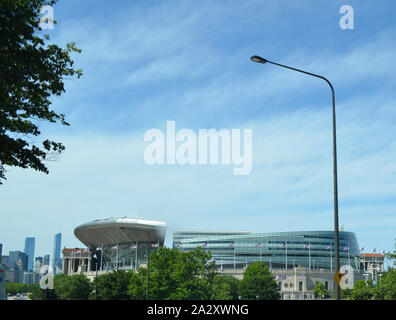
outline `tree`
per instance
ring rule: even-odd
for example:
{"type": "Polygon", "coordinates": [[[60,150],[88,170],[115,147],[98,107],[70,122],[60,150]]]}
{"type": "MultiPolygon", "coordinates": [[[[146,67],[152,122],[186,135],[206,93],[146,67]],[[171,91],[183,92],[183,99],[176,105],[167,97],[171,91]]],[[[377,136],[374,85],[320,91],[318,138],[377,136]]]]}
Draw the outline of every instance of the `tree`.
{"type": "Polygon", "coordinates": [[[393,260],[393,266],[396,267],[396,240],[395,238],[395,243],[394,245],[395,249],[394,249],[393,253],[388,252],[388,253],[385,254],[385,258],[389,260],[390,263],[391,261],[391,264],[393,260]]]}
{"type": "MultiPolygon", "coordinates": [[[[159,250],[152,252],[150,256],[150,289],[149,293],[150,299],[167,300],[189,300],[210,299],[213,295],[213,280],[215,276],[215,263],[211,259],[211,254],[200,249],[187,252],[183,252],[175,249],[160,247],[159,250]]],[[[131,277],[129,288],[129,294],[132,299],[145,299],[147,286],[147,270],[141,267],[138,272],[131,277]]]]}
{"type": "Polygon", "coordinates": [[[383,273],[382,277],[376,286],[372,289],[373,294],[373,298],[376,300],[396,300],[396,269],[391,269],[383,273]]]}
{"type": "Polygon", "coordinates": [[[240,280],[239,280],[232,276],[226,275],[215,275],[213,283],[213,294],[212,299],[217,300],[239,300],[239,294],[240,280]]]}
{"type": "MultiPolygon", "coordinates": [[[[351,300],[351,294],[353,289],[347,288],[344,289],[341,289],[341,290],[340,294],[341,292],[340,298],[346,300],[351,300]]],[[[335,296],[334,294],[333,298],[335,298],[335,296]]],[[[335,291],[334,293],[335,295],[335,291]]]]}
{"type": "Polygon", "coordinates": [[[127,272],[123,270],[115,270],[112,272],[101,275],[97,278],[97,299],[106,300],[125,300],[129,299],[128,288],[132,274],[132,271],[127,272]]]}
{"type": "Polygon", "coordinates": [[[16,295],[14,294],[21,293],[26,293],[30,292],[35,288],[39,286],[36,284],[29,284],[17,283],[13,283],[7,282],[6,285],[6,290],[7,294],[16,295]]]}
{"type": "Polygon", "coordinates": [[[56,295],[55,290],[51,289],[42,289],[38,286],[34,286],[36,287],[33,287],[29,295],[29,298],[32,300],[58,300],[57,296],[56,295]]]}
{"type": "Polygon", "coordinates": [[[370,279],[369,281],[361,280],[356,282],[350,296],[352,300],[373,300],[371,299],[380,300],[396,300],[396,269],[391,269],[385,272],[384,272],[382,277],[373,287],[373,283],[370,279]]]}
{"type": "Polygon", "coordinates": [[[173,279],[176,280],[176,288],[169,297],[169,299],[206,300],[212,296],[212,285],[216,270],[215,261],[211,261],[211,256],[210,252],[206,252],[199,248],[195,249],[195,250],[187,252],[181,252],[176,249],[172,249],[178,253],[178,258],[174,266],[173,279]]]}
{"type": "Polygon", "coordinates": [[[83,274],[70,275],[61,274],[54,277],[54,287],[56,296],[58,300],[88,300],[91,292],[93,290],[93,286],[89,279],[83,274]]]}
{"type": "Polygon", "coordinates": [[[128,287],[128,291],[129,297],[133,300],[142,300],[146,299],[147,295],[147,269],[145,268],[138,268],[140,269],[136,272],[132,273],[128,287]]]}
{"type": "Polygon", "coordinates": [[[23,168],[30,168],[49,174],[48,170],[44,163],[48,155],[60,153],[66,148],[61,143],[49,140],[42,141],[42,146],[31,138],[40,136],[39,122],[45,121],[51,123],[59,122],[63,125],[70,125],[66,122],[64,114],[58,114],[49,108],[51,104],[50,97],[54,95],[59,97],[64,91],[64,79],[75,75],[79,78],[83,72],[73,68],[73,62],[70,56],[72,52],[81,52],[73,42],[67,44],[65,48],[49,43],[50,39],[48,35],[43,33],[40,27],[40,8],[46,5],[54,5],[57,0],[0,0],[0,159],[0,185],[5,178],[6,166],[15,166],[23,168]]]}
{"type": "Polygon", "coordinates": [[[29,297],[33,300],[88,300],[91,293],[93,289],[93,286],[91,282],[85,275],[81,274],[73,275],[59,274],[54,277],[54,289],[41,289],[38,285],[34,286],[29,297]]]}
{"type": "Polygon", "coordinates": [[[368,279],[367,284],[365,280],[358,280],[354,285],[354,287],[351,293],[351,300],[371,300],[373,297],[373,288],[372,281],[368,279]]]}
{"type": "Polygon", "coordinates": [[[317,282],[313,290],[316,297],[323,298],[327,296],[327,290],[323,284],[322,282],[317,282]]]}
{"type": "Polygon", "coordinates": [[[273,300],[278,300],[280,297],[278,290],[278,286],[273,276],[268,267],[262,262],[252,262],[246,269],[244,273],[243,278],[241,281],[241,294],[243,299],[273,300]]]}
{"type": "Polygon", "coordinates": [[[179,265],[181,258],[181,254],[178,250],[161,247],[156,251],[155,251],[150,254],[150,291],[150,299],[157,299],[166,300],[171,295],[175,293],[180,285],[180,277],[177,273],[179,269],[178,265],[179,265]]]}

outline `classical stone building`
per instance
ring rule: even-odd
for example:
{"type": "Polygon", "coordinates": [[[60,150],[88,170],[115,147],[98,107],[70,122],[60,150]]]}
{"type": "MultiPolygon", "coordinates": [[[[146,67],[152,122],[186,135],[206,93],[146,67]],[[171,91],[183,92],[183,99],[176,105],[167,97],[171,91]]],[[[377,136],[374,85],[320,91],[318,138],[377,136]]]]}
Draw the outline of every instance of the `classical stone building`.
{"type": "MultiPolygon", "coordinates": [[[[271,271],[278,285],[280,295],[282,300],[308,300],[317,299],[313,291],[317,283],[321,282],[327,290],[328,293],[327,298],[333,297],[335,286],[334,275],[335,277],[334,271],[323,269],[310,270],[303,267],[294,267],[296,268],[285,270],[287,269],[272,269],[271,271]]],[[[363,280],[364,278],[359,271],[353,271],[347,279],[345,279],[345,286],[352,288],[355,282],[359,280],[363,280]]],[[[242,279],[245,268],[241,269],[223,269],[218,271],[219,274],[228,275],[232,275],[238,279],[242,279]]]]}
{"type": "Polygon", "coordinates": [[[62,250],[63,258],[62,273],[70,275],[77,273],[86,272],[91,270],[92,254],[88,249],[84,248],[65,248],[62,250]]]}
{"type": "Polygon", "coordinates": [[[360,267],[361,271],[365,274],[368,279],[369,276],[372,280],[376,279],[381,276],[384,271],[384,256],[383,254],[371,253],[362,253],[360,256],[360,267]]]}

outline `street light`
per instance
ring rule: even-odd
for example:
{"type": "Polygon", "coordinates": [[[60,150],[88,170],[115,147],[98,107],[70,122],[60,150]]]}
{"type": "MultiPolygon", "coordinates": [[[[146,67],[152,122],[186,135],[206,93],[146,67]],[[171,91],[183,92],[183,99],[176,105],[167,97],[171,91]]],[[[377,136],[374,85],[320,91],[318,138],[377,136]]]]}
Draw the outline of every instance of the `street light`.
{"type": "Polygon", "coordinates": [[[251,60],[255,62],[262,63],[264,64],[265,63],[269,61],[259,56],[255,55],[251,57],[251,60]]]}
{"type": "MultiPolygon", "coordinates": [[[[338,197],[337,174],[337,163],[336,140],[336,125],[335,102],[335,96],[334,89],[332,85],[329,80],[322,76],[315,74],[291,67],[274,62],[268,60],[256,55],[255,55],[250,58],[253,62],[261,63],[263,64],[268,63],[305,74],[322,79],[327,82],[330,87],[332,93],[332,97],[333,135],[333,169],[334,191],[334,218],[335,242],[334,240],[335,248],[335,274],[337,274],[340,268],[339,257],[339,238],[338,215],[338,197]]],[[[336,285],[336,299],[339,300],[340,298],[340,287],[336,285]]]]}
{"type": "Polygon", "coordinates": [[[148,236],[147,245],[148,246],[147,249],[147,293],[146,291],[147,295],[147,300],[149,300],[150,289],[149,288],[149,270],[150,250],[149,237],[149,233],[150,232],[146,231],[148,236]]]}

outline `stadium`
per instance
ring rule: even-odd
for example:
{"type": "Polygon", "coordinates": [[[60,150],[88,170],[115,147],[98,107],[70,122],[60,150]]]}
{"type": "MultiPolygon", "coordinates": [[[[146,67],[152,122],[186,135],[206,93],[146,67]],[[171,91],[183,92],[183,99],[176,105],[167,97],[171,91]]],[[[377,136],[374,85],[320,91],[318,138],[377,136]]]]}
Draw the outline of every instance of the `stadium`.
{"type": "MultiPolygon", "coordinates": [[[[249,231],[240,231],[178,230],[173,233],[173,248],[184,251],[190,251],[199,247],[203,250],[210,252],[217,266],[221,269],[242,269],[254,261],[262,261],[274,269],[291,269],[295,267],[303,267],[309,270],[334,270],[335,263],[334,252],[334,231],[308,231],[265,233],[253,233],[249,231]]],[[[159,247],[164,245],[167,225],[165,222],[123,217],[96,220],[76,227],[74,231],[76,237],[88,248],[85,262],[84,252],[71,250],[70,252],[64,250],[64,269],[76,272],[79,265],[84,264],[86,271],[103,270],[111,270],[116,268],[137,269],[142,265],[146,264],[149,253],[159,247]],[[80,260],[76,268],[75,263],[76,259],[80,260]]],[[[360,267],[360,252],[356,236],[353,232],[339,231],[340,265],[350,265],[357,271],[360,267]]]]}

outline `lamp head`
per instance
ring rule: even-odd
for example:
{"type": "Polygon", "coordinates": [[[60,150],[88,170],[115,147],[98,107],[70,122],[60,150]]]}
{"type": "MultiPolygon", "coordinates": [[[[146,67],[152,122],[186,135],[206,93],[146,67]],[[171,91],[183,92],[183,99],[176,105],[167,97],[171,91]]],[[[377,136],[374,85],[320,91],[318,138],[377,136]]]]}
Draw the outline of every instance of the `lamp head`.
{"type": "Polygon", "coordinates": [[[260,63],[264,63],[263,64],[267,62],[268,60],[265,59],[259,56],[255,55],[253,55],[250,59],[254,62],[260,63]]]}

